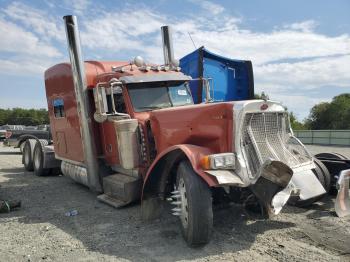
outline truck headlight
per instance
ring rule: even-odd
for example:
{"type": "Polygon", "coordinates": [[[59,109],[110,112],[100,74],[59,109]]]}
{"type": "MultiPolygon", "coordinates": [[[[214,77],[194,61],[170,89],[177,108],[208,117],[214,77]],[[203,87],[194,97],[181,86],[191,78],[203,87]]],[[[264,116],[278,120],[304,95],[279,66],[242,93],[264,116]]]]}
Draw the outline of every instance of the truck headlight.
{"type": "Polygon", "coordinates": [[[220,154],[214,154],[205,156],[201,159],[200,163],[202,168],[205,169],[234,169],[235,165],[235,155],[232,153],[222,153],[220,154]]]}

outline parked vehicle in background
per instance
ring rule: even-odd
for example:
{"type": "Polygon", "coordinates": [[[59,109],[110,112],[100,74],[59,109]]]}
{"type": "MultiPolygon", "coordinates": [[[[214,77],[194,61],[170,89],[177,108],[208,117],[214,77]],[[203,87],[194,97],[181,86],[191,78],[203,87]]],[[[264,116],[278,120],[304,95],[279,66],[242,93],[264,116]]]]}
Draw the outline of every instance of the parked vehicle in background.
{"type": "Polygon", "coordinates": [[[4,140],[6,135],[6,128],[4,126],[0,126],[0,140],[4,140]]]}
{"type": "Polygon", "coordinates": [[[8,146],[12,146],[16,148],[19,147],[23,152],[23,147],[27,139],[37,139],[50,140],[51,138],[51,134],[49,125],[40,125],[42,126],[34,127],[28,127],[30,128],[23,127],[23,129],[17,129],[19,128],[11,129],[7,129],[6,132],[4,143],[4,145],[8,146]]]}
{"type": "Polygon", "coordinates": [[[36,126],[25,126],[25,128],[23,129],[28,130],[36,130],[39,128],[36,126]]]}
{"type": "Polygon", "coordinates": [[[24,130],[25,128],[25,126],[23,125],[4,125],[0,127],[3,128],[5,130],[24,130]]]}
{"type": "Polygon", "coordinates": [[[6,139],[7,130],[23,130],[24,128],[24,126],[20,125],[4,125],[0,126],[0,140],[2,140],[6,139]]]}

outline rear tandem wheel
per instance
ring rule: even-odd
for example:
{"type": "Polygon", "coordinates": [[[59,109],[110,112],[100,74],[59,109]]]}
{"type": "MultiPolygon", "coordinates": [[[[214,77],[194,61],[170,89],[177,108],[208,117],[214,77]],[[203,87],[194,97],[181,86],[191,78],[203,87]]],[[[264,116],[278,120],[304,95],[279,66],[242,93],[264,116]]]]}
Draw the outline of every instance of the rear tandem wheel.
{"type": "Polygon", "coordinates": [[[46,143],[40,140],[37,140],[37,141],[34,148],[33,159],[33,164],[34,174],[37,176],[45,176],[49,174],[51,170],[52,169],[46,168],[44,168],[44,148],[46,144],[47,146],[47,141],[46,143]]]}
{"type": "Polygon", "coordinates": [[[37,140],[32,139],[28,139],[23,143],[25,143],[23,149],[23,156],[22,161],[24,165],[26,171],[32,171],[34,170],[33,163],[33,152],[36,141],[37,140]]]}

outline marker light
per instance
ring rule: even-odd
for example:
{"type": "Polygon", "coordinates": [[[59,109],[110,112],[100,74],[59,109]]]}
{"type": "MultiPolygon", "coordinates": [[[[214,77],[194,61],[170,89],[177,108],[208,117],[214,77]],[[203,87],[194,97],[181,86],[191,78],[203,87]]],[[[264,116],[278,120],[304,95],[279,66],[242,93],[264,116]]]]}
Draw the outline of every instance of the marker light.
{"type": "Polygon", "coordinates": [[[153,66],[152,65],[151,70],[156,71],[160,71],[161,70],[161,66],[153,66]]]}

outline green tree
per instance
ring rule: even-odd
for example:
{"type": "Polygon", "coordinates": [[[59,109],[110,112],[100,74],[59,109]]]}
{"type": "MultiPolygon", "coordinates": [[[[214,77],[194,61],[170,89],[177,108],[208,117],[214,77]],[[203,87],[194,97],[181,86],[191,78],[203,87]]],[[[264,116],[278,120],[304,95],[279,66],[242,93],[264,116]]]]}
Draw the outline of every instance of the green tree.
{"type": "Polygon", "coordinates": [[[307,129],[305,125],[301,122],[298,121],[294,113],[292,112],[289,113],[289,114],[291,126],[293,130],[302,130],[307,129]]]}
{"type": "Polygon", "coordinates": [[[32,125],[49,124],[48,110],[44,109],[24,109],[20,108],[6,109],[1,109],[0,107],[0,125],[10,124],[11,125],[32,125]]]}
{"type": "Polygon", "coordinates": [[[306,121],[306,125],[311,129],[319,130],[322,129],[350,129],[350,93],[345,93],[347,94],[342,94],[334,97],[330,103],[326,102],[323,102],[316,105],[311,109],[309,117],[306,121]]]}

